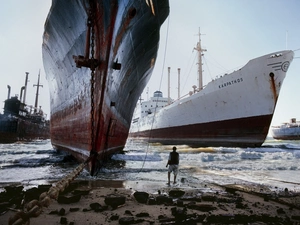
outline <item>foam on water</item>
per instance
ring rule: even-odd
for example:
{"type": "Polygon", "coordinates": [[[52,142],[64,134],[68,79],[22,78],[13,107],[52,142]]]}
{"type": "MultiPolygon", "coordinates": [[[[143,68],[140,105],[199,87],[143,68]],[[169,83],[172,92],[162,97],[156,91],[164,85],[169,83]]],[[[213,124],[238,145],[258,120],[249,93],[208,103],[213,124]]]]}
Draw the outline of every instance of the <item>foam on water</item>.
{"type": "MultiPolygon", "coordinates": [[[[224,184],[243,182],[252,182],[280,187],[287,187],[291,189],[300,190],[300,178],[299,174],[300,168],[299,160],[300,156],[300,142],[280,142],[268,140],[261,148],[226,148],[222,147],[214,148],[191,148],[185,145],[177,146],[178,151],[180,154],[180,165],[179,169],[178,180],[184,180],[192,185],[193,183],[210,182],[224,184]]],[[[33,185],[50,183],[58,180],[70,173],[79,163],[71,161],[65,161],[64,155],[60,154],[53,150],[50,141],[42,141],[26,143],[6,144],[0,144],[0,181],[2,186],[11,183],[19,182],[25,185],[33,185]]],[[[122,154],[116,154],[103,166],[95,177],[91,177],[87,171],[83,171],[77,179],[96,180],[119,180],[138,181],[143,180],[161,182],[166,182],[167,178],[167,170],[166,165],[169,154],[173,146],[165,146],[157,144],[150,144],[129,140],[122,154]]]]}
{"type": "Polygon", "coordinates": [[[161,156],[157,154],[150,154],[146,155],[142,153],[138,154],[135,154],[130,153],[126,154],[116,154],[112,156],[112,159],[115,160],[133,161],[162,161],[161,156]]]}

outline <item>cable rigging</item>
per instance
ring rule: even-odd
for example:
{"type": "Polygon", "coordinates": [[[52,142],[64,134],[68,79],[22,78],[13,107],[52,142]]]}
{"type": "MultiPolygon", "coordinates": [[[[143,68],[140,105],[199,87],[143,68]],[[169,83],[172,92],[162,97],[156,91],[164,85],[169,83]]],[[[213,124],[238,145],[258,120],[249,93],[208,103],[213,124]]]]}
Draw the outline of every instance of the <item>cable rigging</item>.
{"type": "MultiPolygon", "coordinates": [[[[161,77],[159,87],[159,92],[161,89],[162,82],[165,66],[165,64],[167,52],[167,46],[169,33],[169,29],[170,15],[168,18],[167,29],[167,31],[165,43],[164,55],[163,60],[163,64],[161,73],[161,77]]],[[[149,144],[151,136],[151,132],[153,128],[154,120],[157,110],[158,104],[157,106],[157,101],[155,106],[154,111],[152,118],[151,126],[147,143],[146,155],[145,155],[142,166],[139,172],[137,173],[139,173],[143,170],[145,163],[146,160],[148,155],[149,149],[149,144]]],[[[158,95],[157,98],[158,100],[158,95]]]]}

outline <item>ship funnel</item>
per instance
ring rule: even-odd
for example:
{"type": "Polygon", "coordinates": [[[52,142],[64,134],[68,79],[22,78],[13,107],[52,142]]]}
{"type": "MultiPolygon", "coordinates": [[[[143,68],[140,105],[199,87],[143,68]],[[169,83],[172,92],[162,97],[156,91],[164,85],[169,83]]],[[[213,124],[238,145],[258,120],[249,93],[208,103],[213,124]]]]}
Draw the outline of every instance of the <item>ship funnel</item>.
{"type": "MultiPolygon", "coordinates": [[[[28,80],[28,76],[29,72],[26,72],[25,85],[24,93],[23,102],[25,104],[26,97],[26,93],[28,80]]],[[[20,99],[21,101],[21,98],[20,99]]]]}
{"type": "Polygon", "coordinates": [[[7,85],[8,91],[8,95],[7,99],[11,98],[10,97],[11,89],[10,85],[7,85]]]}
{"type": "Polygon", "coordinates": [[[25,86],[22,86],[20,92],[20,101],[22,99],[23,93],[25,89],[25,86]]]}

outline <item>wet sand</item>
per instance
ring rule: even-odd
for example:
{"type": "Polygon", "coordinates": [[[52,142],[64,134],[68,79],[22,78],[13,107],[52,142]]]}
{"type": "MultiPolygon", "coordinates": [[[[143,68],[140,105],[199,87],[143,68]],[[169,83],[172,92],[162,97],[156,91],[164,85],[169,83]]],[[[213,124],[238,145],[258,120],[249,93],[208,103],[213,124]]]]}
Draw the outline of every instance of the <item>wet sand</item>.
{"type": "Polygon", "coordinates": [[[201,183],[190,185],[182,180],[176,185],[169,186],[165,183],[142,181],[137,182],[115,181],[74,181],[55,199],[51,199],[48,207],[36,207],[35,213],[32,206],[28,208],[34,199],[38,200],[42,193],[49,190],[50,186],[41,186],[35,189],[19,190],[13,185],[0,195],[0,207],[1,211],[0,224],[16,224],[19,220],[31,225],[50,224],[261,224],[300,224],[300,193],[285,189],[271,188],[255,184],[235,184],[223,186],[216,184],[201,183]]]}

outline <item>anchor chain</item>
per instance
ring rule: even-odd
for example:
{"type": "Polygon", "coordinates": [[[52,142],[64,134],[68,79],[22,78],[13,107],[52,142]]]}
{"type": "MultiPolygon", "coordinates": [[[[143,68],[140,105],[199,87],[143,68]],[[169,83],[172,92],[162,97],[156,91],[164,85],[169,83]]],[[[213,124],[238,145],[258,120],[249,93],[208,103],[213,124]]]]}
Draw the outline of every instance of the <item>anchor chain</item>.
{"type": "Polygon", "coordinates": [[[50,205],[52,200],[57,200],[59,193],[63,192],[69,185],[82,171],[87,164],[92,160],[94,160],[97,153],[94,149],[95,145],[94,140],[94,96],[95,74],[95,68],[101,63],[96,59],[94,58],[95,36],[94,22],[95,16],[93,8],[94,5],[93,0],[91,0],[90,3],[89,15],[87,25],[89,26],[91,33],[91,42],[90,46],[91,50],[91,58],[89,59],[83,56],[72,56],[75,60],[76,65],[80,68],[82,66],[87,67],[91,69],[91,121],[91,147],[90,156],[72,172],[61,180],[52,186],[48,191],[43,193],[39,196],[39,200],[33,200],[29,202],[24,210],[17,210],[17,213],[13,216],[9,218],[8,225],[16,225],[23,224],[30,225],[30,218],[39,216],[42,212],[42,208],[50,205]]]}
{"type": "Polygon", "coordinates": [[[81,164],[77,167],[68,175],[61,180],[51,186],[47,192],[43,192],[39,197],[39,200],[33,200],[27,203],[25,208],[22,210],[17,210],[16,214],[10,217],[8,223],[10,225],[19,225],[24,224],[29,225],[30,223],[30,218],[37,217],[43,212],[43,207],[48,207],[51,203],[53,200],[57,200],[60,193],[64,191],[77,176],[79,175],[91,158],[90,156],[85,162],[81,164]]]}
{"type": "MultiPolygon", "coordinates": [[[[91,115],[91,148],[90,150],[92,155],[95,143],[94,142],[94,93],[95,75],[95,68],[93,65],[91,68],[91,113],[90,111],[91,115]]],[[[94,19],[94,13],[92,9],[92,7],[90,7],[90,14],[88,24],[91,28],[91,57],[92,63],[94,60],[94,48],[95,42],[94,44],[95,38],[94,19]]],[[[91,4],[93,4],[92,2],[91,4]]]]}
{"type": "Polygon", "coordinates": [[[87,26],[88,27],[86,35],[86,43],[85,54],[84,56],[80,55],[76,56],[74,54],[73,58],[78,68],[85,67],[90,68],[91,70],[90,90],[91,98],[91,107],[90,116],[91,116],[90,120],[91,128],[90,153],[90,158],[92,155],[92,163],[91,174],[93,175],[95,161],[96,159],[97,153],[95,149],[95,123],[94,119],[95,115],[94,116],[95,108],[94,102],[95,82],[95,69],[102,63],[97,59],[95,59],[95,19],[96,13],[95,15],[96,5],[95,0],[90,0],[89,3],[90,6],[88,11],[87,26]]]}
{"type": "Polygon", "coordinates": [[[95,13],[94,9],[95,9],[94,1],[90,0],[90,8],[88,21],[88,25],[90,28],[91,35],[90,42],[90,46],[91,54],[90,52],[91,57],[89,60],[92,62],[90,67],[91,71],[91,109],[90,113],[91,119],[90,117],[91,129],[91,137],[90,152],[90,156],[89,156],[91,163],[90,173],[92,176],[95,175],[96,165],[98,153],[97,154],[95,143],[95,106],[94,102],[95,84],[95,70],[98,65],[100,65],[100,62],[94,57],[95,51],[95,23],[94,25],[95,19],[95,13]]]}
{"type": "Polygon", "coordinates": [[[85,67],[89,68],[93,71],[100,65],[100,61],[94,58],[94,41],[95,37],[94,33],[95,33],[94,29],[95,13],[95,8],[96,8],[94,0],[90,0],[90,7],[88,13],[88,17],[87,24],[88,28],[87,30],[86,47],[86,51],[84,56],[80,55],[77,56],[73,55],[73,58],[78,68],[85,67]],[[89,51],[91,47],[91,53],[92,55],[90,59],[89,57],[89,51]],[[90,37],[90,34],[92,34],[92,37],[90,37]],[[90,41],[92,41],[91,45],[90,42],[90,41]]]}

